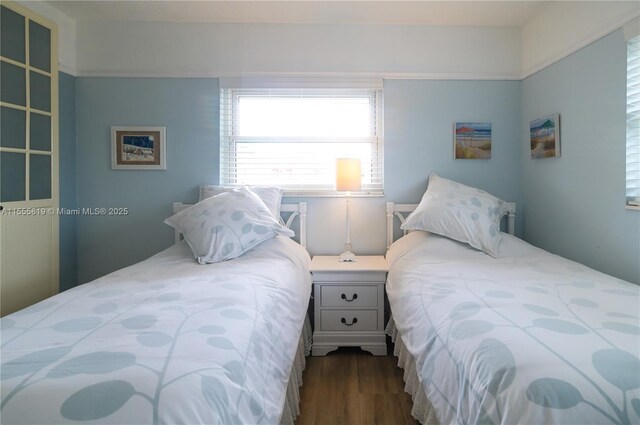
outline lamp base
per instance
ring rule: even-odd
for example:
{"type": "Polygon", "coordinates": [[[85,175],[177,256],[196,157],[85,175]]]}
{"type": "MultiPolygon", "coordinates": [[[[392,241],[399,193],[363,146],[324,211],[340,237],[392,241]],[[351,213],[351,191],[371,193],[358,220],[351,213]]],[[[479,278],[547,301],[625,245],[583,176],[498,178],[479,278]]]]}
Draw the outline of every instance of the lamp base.
{"type": "Polygon", "coordinates": [[[341,262],[356,262],[357,260],[356,256],[353,252],[349,251],[344,251],[340,256],[338,261],[341,262]]]}

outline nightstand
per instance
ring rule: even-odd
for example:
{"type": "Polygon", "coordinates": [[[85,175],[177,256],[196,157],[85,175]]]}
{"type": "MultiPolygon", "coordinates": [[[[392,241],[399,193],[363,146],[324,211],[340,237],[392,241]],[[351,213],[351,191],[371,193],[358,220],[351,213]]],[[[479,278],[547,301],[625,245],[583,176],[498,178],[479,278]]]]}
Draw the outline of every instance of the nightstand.
{"type": "Polygon", "coordinates": [[[358,256],[356,262],[339,262],[337,256],[313,256],[310,268],[313,277],[315,325],[313,335],[312,356],[323,356],[341,346],[357,346],[376,355],[387,355],[387,350],[384,329],[384,288],[388,267],[384,256],[358,256]]]}

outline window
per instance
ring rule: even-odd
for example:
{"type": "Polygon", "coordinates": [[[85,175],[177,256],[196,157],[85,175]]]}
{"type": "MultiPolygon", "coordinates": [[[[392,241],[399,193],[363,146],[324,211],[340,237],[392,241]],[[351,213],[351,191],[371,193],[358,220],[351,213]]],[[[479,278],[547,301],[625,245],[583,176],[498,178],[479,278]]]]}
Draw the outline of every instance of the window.
{"type": "MultiPolygon", "coordinates": [[[[221,185],[276,185],[284,188],[287,196],[304,195],[330,195],[335,193],[335,163],[337,158],[345,157],[360,158],[362,166],[362,190],[359,194],[380,196],[383,192],[382,88],[380,83],[378,88],[305,88],[225,87],[221,88],[220,112],[221,124],[220,163],[221,185]]],[[[276,86],[286,86],[287,82],[279,82],[276,86]]],[[[222,79],[221,86],[230,84],[222,79]]],[[[234,86],[238,80],[229,79],[234,86]]]]}
{"type": "Polygon", "coordinates": [[[626,152],[626,196],[627,204],[636,207],[640,207],[640,36],[636,36],[628,41],[627,46],[627,87],[626,152]]]}

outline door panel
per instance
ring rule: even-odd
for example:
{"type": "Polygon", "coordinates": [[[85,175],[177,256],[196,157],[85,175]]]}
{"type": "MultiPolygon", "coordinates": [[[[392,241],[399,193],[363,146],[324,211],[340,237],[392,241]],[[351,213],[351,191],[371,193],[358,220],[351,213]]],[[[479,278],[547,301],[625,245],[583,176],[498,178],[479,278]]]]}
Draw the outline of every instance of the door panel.
{"type": "Polygon", "coordinates": [[[10,63],[2,62],[0,69],[1,80],[2,82],[0,87],[1,91],[0,96],[0,100],[17,105],[22,106],[26,106],[26,86],[25,69],[10,63]]]}
{"type": "Polygon", "coordinates": [[[51,155],[30,154],[29,192],[31,200],[50,199],[51,197],[51,155]]]}
{"type": "Polygon", "coordinates": [[[35,22],[31,21],[29,23],[29,48],[30,65],[35,68],[49,72],[51,69],[51,44],[50,35],[51,31],[47,28],[35,22]]]}
{"type": "Polygon", "coordinates": [[[51,117],[32,112],[30,115],[30,149],[34,150],[51,151],[51,117]]]}
{"type": "Polygon", "coordinates": [[[0,201],[4,205],[9,202],[22,201],[26,200],[26,154],[18,152],[0,152],[0,201]]]}
{"type": "Polygon", "coordinates": [[[52,240],[52,219],[51,215],[11,216],[2,216],[0,235],[2,247],[2,260],[0,298],[1,302],[0,311],[5,315],[26,307],[53,295],[51,285],[46,283],[51,281],[52,260],[51,245],[46,242],[52,240]]]}
{"type": "Polygon", "coordinates": [[[26,52],[25,45],[25,20],[22,15],[7,8],[3,8],[0,14],[0,55],[7,58],[23,63],[25,63],[25,56],[26,52]]]}
{"type": "Polygon", "coordinates": [[[30,74],[30,106],[35,109],[50,112],[51,108],[51,93],[50,89],[51,85],[51,79],[47,76],[40,74],[39,72],[31,71],[30,74]]]}
{"type": "Polygon", "coordinates": [[[29,10],[12,2],[4,2],[0,7],[1,38],[0,45],[0,134],[3,138],[0,147],[0,315],[6,315],[58,293],[58,218],[56,214],[58,205],[58,100],[57,29],[54,24],[41,18],[29,10]]]}
{"type": "MultiPolygon", "coordinates": [[[[21,110],[5,107],[0,107],[0,146],[5,147],[21,149],[25,149],[26,135],[26,112],[21,110]]],[[[48,138],[50,141],[50,136],[48,138]]]]}

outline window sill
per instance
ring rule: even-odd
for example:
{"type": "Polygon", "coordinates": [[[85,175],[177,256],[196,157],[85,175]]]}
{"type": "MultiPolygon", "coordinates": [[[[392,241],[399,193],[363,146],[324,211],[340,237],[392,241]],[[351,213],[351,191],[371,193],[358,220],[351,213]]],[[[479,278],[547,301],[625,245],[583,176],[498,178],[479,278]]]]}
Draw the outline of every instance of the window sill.
{"type": "MultiPolygon", "coordinates": [[[[283,198],[345,198],[347,195],[343,192],[323,192],[319,191],[317,192],[309,191],[311,192],[289,191],[285,190],[283,194],[283,198]]],[[[351,198],[365,198],[384,197],[384,192],[367,192],[365,193],[352,193],[348,196],[351,198]]]]}
{"type": "Polygon", "coordinates": [[[640,206],[630,205],[626,204],[625,207],[625,209],[630,210],[640,211],[640,206]]]}

